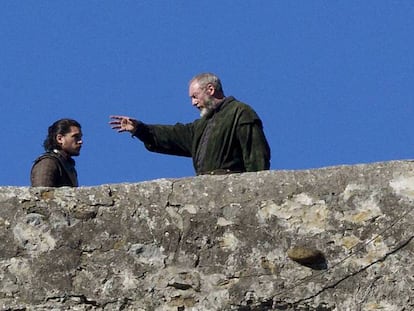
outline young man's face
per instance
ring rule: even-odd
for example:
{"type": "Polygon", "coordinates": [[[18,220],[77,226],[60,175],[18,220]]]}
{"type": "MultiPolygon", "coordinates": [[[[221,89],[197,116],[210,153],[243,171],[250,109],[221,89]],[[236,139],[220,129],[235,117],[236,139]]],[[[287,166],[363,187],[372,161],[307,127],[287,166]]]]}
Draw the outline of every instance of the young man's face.
{"type": "Polygon", "coordinates": [[[82,139],[82,134],[81,130],[77,127],[75,126],[71,126],[70,128],[70,132],[67,133],[63,135],[58,133],[57,138],[57,142],[61,145],[61,149],[65,152],[70,156],[77,156],[80,154],[80,150],[83,142],[82,139]]]}

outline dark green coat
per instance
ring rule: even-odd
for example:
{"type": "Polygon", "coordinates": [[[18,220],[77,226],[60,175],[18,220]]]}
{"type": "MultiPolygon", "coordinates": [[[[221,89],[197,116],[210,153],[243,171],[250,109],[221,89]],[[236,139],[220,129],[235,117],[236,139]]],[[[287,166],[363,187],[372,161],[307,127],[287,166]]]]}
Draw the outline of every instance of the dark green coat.
{"type": "Polygon", "coordinates": [[[195,170],[197,174],[202,174],[222,170],[227,170],[235,172],[244,172],[266,170],[270,168],[270,149],[264,134],[262,123],[256,113],[247,105],[238,101],[233,97],[227,97],[212,116],[198,119],[191,123],[185,124],[178,123],[174,125],[149,125],[139,122],[137,130],[133,135],[142,140],[149,151],[180,156],[192,157],[195,170]],[[201,137],[210,122],[211,129],[207,139],[201,137]],[[207,141],[203,145],[201,141],[207,141]]]}

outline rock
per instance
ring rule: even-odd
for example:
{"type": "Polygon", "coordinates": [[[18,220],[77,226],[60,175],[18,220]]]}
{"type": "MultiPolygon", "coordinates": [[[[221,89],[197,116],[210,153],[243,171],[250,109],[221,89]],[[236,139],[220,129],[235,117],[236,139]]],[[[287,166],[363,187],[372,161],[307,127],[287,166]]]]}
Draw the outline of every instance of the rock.
{"type": "Polygon", "coordinates": [[[148,310],[163,311],[194,310],[409,310],[414,309],[414,267],[412,259],[414,252],[414,163],[410,161],[387,162],[296,171],[270,171],[218,176],[202,176],[178,179],[162,179],[134,184],[118,184],[75,188],[57,188],[0,187],[0,310],[148,310]]]}
{"type": "Polygon", "coordinates": [[[296,246],[290,249],[289,249],[287,253],[289,258],[299,263],[306,265],[319,265],[325,263],[326,261],[324,254],[319,250],[312,248],[304,246],[296,246]]]}

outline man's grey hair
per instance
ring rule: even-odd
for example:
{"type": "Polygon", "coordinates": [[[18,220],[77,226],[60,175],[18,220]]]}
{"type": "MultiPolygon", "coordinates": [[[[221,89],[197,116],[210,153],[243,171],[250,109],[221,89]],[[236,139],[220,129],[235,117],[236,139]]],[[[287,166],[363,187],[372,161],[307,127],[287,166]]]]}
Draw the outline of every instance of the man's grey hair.
{"type": "Polygon", "coordinates": [[[212,84],[217,91],[224,93],[222,85],[220,80],[219,77],[212,73],[202,73],[197,75],[190,80],[190,84],[195,81],[198,82],[198,83],[201,88],[205,88],[208,84],[212,84]]]}

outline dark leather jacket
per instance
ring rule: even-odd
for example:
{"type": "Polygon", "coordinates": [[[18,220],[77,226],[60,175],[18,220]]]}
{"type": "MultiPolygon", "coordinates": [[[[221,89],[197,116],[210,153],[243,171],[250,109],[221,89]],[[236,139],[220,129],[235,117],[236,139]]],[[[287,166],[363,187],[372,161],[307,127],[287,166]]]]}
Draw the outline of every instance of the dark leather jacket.
{"type": "Polygon", "coordinates": [[[75,161],[71,158],[67,159],[56,150],[47,152],[40,156],[35,160],[31,170],[31,187],[62,187],[64,186],[77,187],[78,185],[77,173],[75,167],[75,161]]]}

